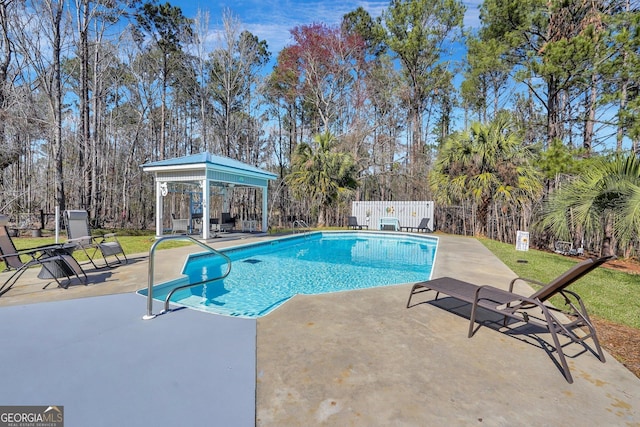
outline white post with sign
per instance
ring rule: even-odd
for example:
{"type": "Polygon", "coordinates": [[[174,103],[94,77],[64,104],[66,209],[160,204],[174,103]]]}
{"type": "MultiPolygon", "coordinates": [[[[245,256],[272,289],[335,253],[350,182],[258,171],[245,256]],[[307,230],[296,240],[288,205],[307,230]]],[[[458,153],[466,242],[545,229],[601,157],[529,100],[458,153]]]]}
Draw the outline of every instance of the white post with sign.
{"type": "Polygon", "coordinates": [[[529,247],[529,232],[517,230],[516,245],[516,250],[521,251],[528,251],[529,247]]]}

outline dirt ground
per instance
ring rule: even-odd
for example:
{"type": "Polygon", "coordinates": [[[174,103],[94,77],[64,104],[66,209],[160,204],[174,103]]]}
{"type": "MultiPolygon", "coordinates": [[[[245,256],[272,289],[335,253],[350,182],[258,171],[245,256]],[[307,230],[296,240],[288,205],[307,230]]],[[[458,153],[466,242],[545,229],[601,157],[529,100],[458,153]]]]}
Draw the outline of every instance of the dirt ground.
{"type": "MultiPolygon", "coordinates": [[[[640,379],[640,330],[626,326],[617,324],[603,319],[596,318],[592,316],[592,320],[596,327],[597,333],[603,347],[620,362],[622,363],[640,379]]],[[[613,261],[608,262],[604,267],[623,271],[640,276],[640,263],[636,262],[617,259],[613,261]]]]}

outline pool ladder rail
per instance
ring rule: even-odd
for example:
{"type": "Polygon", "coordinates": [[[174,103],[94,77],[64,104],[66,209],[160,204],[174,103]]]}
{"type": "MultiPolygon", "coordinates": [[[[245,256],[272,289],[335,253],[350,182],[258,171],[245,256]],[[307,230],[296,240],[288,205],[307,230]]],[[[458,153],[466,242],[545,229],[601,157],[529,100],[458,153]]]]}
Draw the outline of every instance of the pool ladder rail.
{"type": "Polygon", "coordinates": [[[149,256],[148,284],[147,295],[147,312],[143,317],[144,320],[149,320],[166,313],[170,311],[169,306],[170,300],[174,293],[180,290],[224,279],[228,276],[231,270],[231,259],[225,254],[212,248],[204,243],[186,235],[173,235],[171,236],[164,236],[155,241],[150,249],[149,256]],[[153,314],[153,289],[154,283],[155,251],[158,245],[166,240],[186,240],[196,244],[211,253],[223,257],[227,264],[227,269],[225,273],[218,277],[176,287],[171,290],[165,298],[163,311],[158,314],[153,314]]]}
{"type": "Polygon", "coordinates": [[[293,235],[297,233],[297,228],[301,232],[310,232],[311,230],[309,226],[305,221],[301,220],[295,220],[293,223],[292,231],[293,235]]]}

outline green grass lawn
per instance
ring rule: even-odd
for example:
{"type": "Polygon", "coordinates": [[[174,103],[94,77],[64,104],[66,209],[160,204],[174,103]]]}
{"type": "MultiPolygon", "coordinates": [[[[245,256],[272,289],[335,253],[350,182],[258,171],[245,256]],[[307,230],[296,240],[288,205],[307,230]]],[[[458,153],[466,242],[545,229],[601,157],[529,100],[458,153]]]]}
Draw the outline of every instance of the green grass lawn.
{"type": "MultiPolygon", "coordinates": [[[[640,276],[600,267],[576,282],[569,289],[575,292],[582,297],[590,314],[610,321],[640,329],[640,276]]],[[[487,239],[479,239],[483,244],[519,276],[535,279],[547,283],[570,268],[578,259],[570,258],[553,253],[535,250],[524,251],[516,251],[514,244],[506,244],[487,239]],[[527,262],[518,262],[522,260],[527,262]]],[[[563,298],[552,299],[552,303],[558,307],[563,307],[563,298]]]]}

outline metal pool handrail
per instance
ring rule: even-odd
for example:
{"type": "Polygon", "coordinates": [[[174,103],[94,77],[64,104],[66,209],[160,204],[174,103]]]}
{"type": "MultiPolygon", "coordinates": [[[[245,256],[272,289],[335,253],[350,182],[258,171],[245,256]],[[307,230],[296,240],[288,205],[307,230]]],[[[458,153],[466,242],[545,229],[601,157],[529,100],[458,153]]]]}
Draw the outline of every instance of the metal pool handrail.
{"type": "Polygon", "coordinates": [[[163,314],[169,311],[169,300],[176,291],[206,283],[223,279],[228,276],[231,270],[231,259],[225,254],[216,250],[205,244],[189,236],[183,235],[175,236],[164,236],[155,241],[150,249],[149,256],[148,282],[147,299],[147,314],[143,316],[144,321],[157,317],[153,313],[153,296],[155,252],[157,246],[162,242],[169,240],[187,240],[198,245],[209,252],[219,255],[225,259],[227,263],[227,271],[221,276],[211,279],[205,280],[176,287],[170,291],[165,299],[164,310],[159,314],[163,314]]]}
{"type": "Polygon", "coordinates": [[[305,228],[308,232],[310,228],[306,222],[302,220],[295,220],[293,223],[293,231],[292,231],[295,235],[296,231],[296,227],[297,225],[299,229],[305,228]]]}

